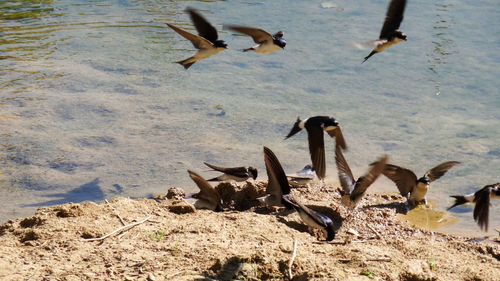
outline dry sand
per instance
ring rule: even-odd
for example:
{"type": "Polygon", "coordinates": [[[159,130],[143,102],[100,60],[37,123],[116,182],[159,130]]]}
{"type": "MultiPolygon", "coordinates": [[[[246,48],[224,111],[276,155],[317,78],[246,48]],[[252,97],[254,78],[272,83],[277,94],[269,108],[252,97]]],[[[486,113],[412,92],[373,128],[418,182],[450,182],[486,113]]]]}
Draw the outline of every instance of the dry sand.
{"type": "Polygon", "coordinates": [[[33,217],[10,221],[0,226],[0,280],[263,280],[289,280],[290,270],[295,280],[500,280],[500,246],[496,237],[479,242],[472,241],[467,237],[452,236],[415,228],[397,218],[397,211],[401,211],[402,198],[398,195],[370,195],[365,197],[353,213],[339,205],[340,199],[336,187],[317,187],[294,189],[295,196],[308,206],[328,214],[335,222],[338,230],[334,243],[321,243],[319,233],[310,234],[296,213],[260,208],[251,208],[251,199],[264,192],[265,183],[259,182],[236,189],[230,184],[220,184],[217,189],[223,194],[228,211],[218,213],[206,210],[195,210],[182,199],[138,199],[118,198],[98,204],[92,202],[40,208],[33,217]],[[132,227],[127,227],[102,240],[88,241],[83,239],[101,237],[127,224],[146,220],[132,227]],[[294,241],[297,241],[294,262],[288,267],[294,251],[294,241]]]}

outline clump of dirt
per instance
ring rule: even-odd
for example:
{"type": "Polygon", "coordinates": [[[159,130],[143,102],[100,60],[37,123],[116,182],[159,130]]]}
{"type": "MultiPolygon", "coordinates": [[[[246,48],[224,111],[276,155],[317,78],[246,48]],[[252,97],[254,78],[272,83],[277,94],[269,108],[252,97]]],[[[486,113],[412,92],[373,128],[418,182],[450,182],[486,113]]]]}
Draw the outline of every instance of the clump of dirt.
{"type": "Polygon", "coordinates": [[[140,199],[116,198],[106,203],[95,204],[91,202],[40,208],[33,217],[10,221],[0,226],[0,280],[269,280],[288,280],[290,271],[294,280],[500,280],[500,245],[491,241],[475,242],[466,237],[447,235],[416,228],[397,218],[397,214],[404,212],[403,199],[400,195],[367,195],[354,210],[345,209],[341,204],[337,186],[317,186],[293,190],[294,196],[304,204],[331,217],[337,230],[336,238],[330,243],[324,243],[319,233],[310,233],[297,214],[289,211],[253,207],[253,200],[265,193],[265,182],[251,182],[237,186],[225,183],[216,186],[224,201],[225,212],[192,209],[192,212],[173,212],[177,205],[186,207],[184,199],[140,199]],[[296,256],[289,267],[294,251],[296,256]]]}

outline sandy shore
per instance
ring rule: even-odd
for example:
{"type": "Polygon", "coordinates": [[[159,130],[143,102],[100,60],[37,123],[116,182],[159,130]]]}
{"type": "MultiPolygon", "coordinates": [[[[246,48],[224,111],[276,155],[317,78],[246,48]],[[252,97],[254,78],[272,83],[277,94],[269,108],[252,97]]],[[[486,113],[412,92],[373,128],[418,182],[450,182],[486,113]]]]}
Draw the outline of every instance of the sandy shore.
{"type": "Polygon", "coordinates": [[[338,231],[333,243],[321,243],[320,233],[310,233],[296,213],[258,208],[242,207],[241,203],[264,192],[265,182],[236,189],[225,183],[217,188],[223,195],[229,211],[217,213],[205,210],[194,210],[181,199],[138,199],[118,198],[98,204],[92,202],[40,208],[33,217],[10,221],[0,226],[0,280],[271,280],[289,280],[291,274],[294,280],[500,280],[500,245],[497,238],[476,242],[467,237],[447,235],[416,228],[396,218],[403,201],[399,195],[369,195],[362,200],[359,207],[349,217],[347,210],[341,205],[336,187],[313,187],[292,190],[296,196],[308,206],[328,214],[335,221],[338,231]],[[103,239],[92,241],[87,239],[102,237],[117,230],[103,239]]]}

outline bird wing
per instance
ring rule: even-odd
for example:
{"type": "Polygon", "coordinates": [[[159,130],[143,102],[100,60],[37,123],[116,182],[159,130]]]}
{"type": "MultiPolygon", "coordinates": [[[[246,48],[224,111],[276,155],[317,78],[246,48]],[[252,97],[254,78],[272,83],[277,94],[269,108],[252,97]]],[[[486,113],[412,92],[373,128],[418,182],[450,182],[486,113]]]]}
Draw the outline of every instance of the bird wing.
{"type": "Polygon", "coordinates": [[[197,195],[197,199],[202,199],[207,201],[215,206],[219,206],[221,201],[220,195],[214,187],[198,174],[192,171],[188,170],[189,175],[191,178],[196,184],[200,190],[200,191],[197,195]]]}
{"type": "Polygon", "coordinates": [[[273,152],[268,148],[264,146],[264,157],[266,169],[268,176],[268,184],[266,189],[266,193],[277,198],[281,198],[283,194],[290,194],[290,187],[287,180],[286,175],[279,161],[273,152]]]}
{"type": "Polygon", "coordinates": [[[298,212],[300,212],[300,210],[304,211],[311,219],[319,225],[324,226],[322,227],[327,227],[328,223],[332,223],[331,219],[329,217],[309,208],[306,206],[297,201],[295,198],[288,194],[289,195],[286,195],[282,196],[283,200],[288,203],[298,212]]]}
{"type": "Polygon", "coordinates": [[[387,156],[383,156],[385,157],[381,157],[378,161],[373,164],[371,168],[366,174],[362,176],[361,180],[358,183],[355,188],[351,193],[351,198],[355,198],[359,196],[364,194],[369,186],[378,178],[383,171],[387,162],[388,158],[387,156]]]}
{"type": "Polygon", "coordinates": [[[339,125],[336,129],[329,131],[326,132],[332,137],[335,138],[336,144],[337,145],[339,145],[342,149],[346,150],[347,148],[347,146],[341,129],[339,125]]]}
{"type": "Polygon", "coordinates": [[[338,172],[339,180],[343,189],[343,193],[347,195],[351,193],[350,189],[354,183],[355,182],[354,177],[351,170],[344,157],[339,146],[336,146],[335,153],[336,164],[338,172]]]}
{"type": "Polygon", "coordinates": [[[217,166],[204,162],[205,165],[213,169],[214,170],[230,175],[237,177],[244,178],[250,177],[248,171],[246,167],[242,167],[226,168],[217,166]]]}
{"type": "Polygon", "coordinates": [[[398,29],[403,19],[404,12],[407,0],[391,0],[388,8],[383,26],[379,37],[380,39],[384,38],[388,38],[394,31],[398,29]]]}
{"type": "Polygon", "coordinates": [[[308,134],[308,141],[311,159],[312,161],[313,169],[316,173],[319,179],[324,179],[326,174],[325,159],[324,136],[323,129],[318,126],[306,126],[308,134]]]}
{"type": "Polygon", "coordinates": [[[424,176],[429,178],[430,182],[431,182],[438,179],[446,173],[449,169],[455,165],[460,163],[461,162],[453,161],[447,161],[449,162],[444,162],[440,164],[426,172],[424,176]]]}
{"type": "Polygon", "coordinates": [[[395,183],[399,190],[402,196],[407,196],[408,193],[410,193],[416,184],[417,178],[415,174],[411,170],[394,165],[390,164],[386,164],[384,169],[382,173],[395,183]]]}
{"type": "Polygon", "coordinates": [[[208,49],[213,47],[212,43],[206,39],[202,37],[188,32],[171,24],[167,23],[167,25],[179,34],[190,41],[196,49],[208,49]]]}
{"type": "Polygon", "coordinates": [[[489,187],[485,188],[484,188],[480,191],[482,192],[476,193],[476,204],[473,213],[473,217],[476,222],[477,222],[481,229],[488,230],[489,217],[490,197],[491,191],[492,189],[490,185],[489,187]]]}
{"type": "Polygon", "coordinates": [[[199,35],[204,38],[211,42],[215,42],[218,38],[217,30],[202,16],[195,10],[191,8],[186,9],[186,10],[190,15],[191,19],[195,26],[197,30],[199,35]]]}
{"type": "Polygon", "coordinates": [[[235,26],[231,25],[226,27],[230,29],[247,35],[252,37],[255,43],[260,44],[261,44],[266,41],[271,40],[272,42],[273,38],[272,35],[265,31],[265,30],[249,27],[239,26],[235,26]]]}

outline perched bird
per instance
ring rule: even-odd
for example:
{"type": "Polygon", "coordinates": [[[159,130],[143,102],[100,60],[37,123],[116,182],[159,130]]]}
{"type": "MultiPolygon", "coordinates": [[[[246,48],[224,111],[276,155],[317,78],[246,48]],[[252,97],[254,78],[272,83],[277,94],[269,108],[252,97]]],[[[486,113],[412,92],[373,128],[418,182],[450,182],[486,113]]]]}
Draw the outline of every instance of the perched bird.
{"type": "Polygon", "coordinates": [[[238,32],[245,34],[252,37],[254,41],[258,45],[242,50],[245,52],[249,51],[253,51],[260,54],[266,54],[282,49],[286,46],[286,42],[283,38],[284,32],[280,31],[273,35],[261,29],[241,26],[228,25],[223,27],[238,32]]]}
{"type": "Polygon", "coordinates": [[[282,199],[282,195],[286,195],[290,193],[290,187],[287,180],[286,175],[279,161],[273,152],[268,148],[264,146],[264,159],[267,173],[268,177],[268,184],[266,190],[266,196],[261,197],[257,198],[261,203],[270,206],[284,206],[290,209],[292,208],[289,204],[282,199]]]}
{"type": "Polygon", "coordinates": [[[337,145],[344,149],[347,148],[343,135],[338,122],[333,117],[323,116],[314,116],[301,121],[298,116],[297,120],[289,133],[284,139],[287,139],[295,134],[305,128],[307,130],[310,154],[312,162],[312,167],[319,179],[324,179],[326,173],[325,160],[324,136],[323,131],[327,132],[330,136],[335,138],[337,145]]]}
{"type": "Polygon", "coordinates": [[[179,34],[190,41],[195,48],[199,49],[195,55],[187,59],[176,62],[183,65],[186,70],[193,64],[198,61],[210,57],[227,48],[227,44],[222,40],[218,40],[218,35],[216,30],[209,22],[193,9],[189,8],[186,11],[188,12],[197,30],[199,35],[196,35],[188,32],[171,24],[167,23],[167,25],[179,34]]]}
{"type": "Polygon", "coordinates": [[[222,201],[220,195],[215,188],[210,185],[207,181],[198,174],[192,171],[188,170],[189,175],[199,188],[200,192],[192,196],[197,199],[194,205],[197,209],[208,209],[216,211],[222,211],[222,201]]]}
{"type": "Polygon", "coordinates": [[[335,231],[334,227],[333,222],[331,218],[321,213],[311,209],[303,205],[292,197],[290,194],[282,196],[284,200],[292,206],[298,213],[302,221],[310,227],[308,228],[316,228],[321,230],[324,234],[326,238],[326,241],[332,241],[335,237],[335,231]]]}
{"type": "Polygon", "coordinates": [[[407,41],[407,36],[398,29],[403,19],[404,12],[407,0],[391,0],[387,11],[385,20],[378,40],[363,43],[360,45],[376,45],[372,51],[369,55],[365,57],[363,63],[367,60],[373,55],[383,51],[389,47],[403,41],[407,41]]]}
{"type": "Polygon", "coordinates": [[[369,171],[364,175],[355,180],[350,168],[343,155],[340,148],[337,145],[335,152],[335,157],[338,171],[339,179],[342,188],[341,193],[342,197],[341,201],[346,207],[354,208],[364,195],[369,186],[378,178],[384,169],[388,159],[387,155],[373,163],[369,171]]]}
{"type": "Polygon", "coordinates": [[[247,180],[248,178],[252,178],[255,180],[257,177],[257,169],[250,166],[246,167],[242,167],[226,168],[217,166],[204,162],[204,164],[216,171],[222,172],[223,175],[207,180],[210,181],[222,181],[233,180],[239,182],[247,180]]]}
{"type": "Polygon", "coordinates": [[[482,188],[474,193],[463,196],[450,196],[456,199],[453,205],[446,210],[452,209],[453,207],[467,203],[475,203],[473,214],[473,219],[477,222],[481,229],[488,230],[490,199],[500,199],[500,183],[495,183],[497,184],[487,185],[482,188]]]}
{"type": "Polygon", "coordinates": [[[401,195],[407,198],[407,204],[409,203],[412,207],[422,203],[427,205],[426,196],[430,183],[438,179],[442,176],[452,167],[461,162],[453,161],[447,161],[449,162],[444,162],[427,171],[423,177],[417,179],[417,176],[411,170],[390,164],[386,165],[384,170],[382,173],[395,183],[399,190],[401,195]]]}
{"type": "Polygon", "coordinates": [[[314,179],[314,170],[313,170],[311,165],[308,164],[301,170],[294,174],[287,174],[287,178],[290,185],[295,187],[299,186],[303,186],[306,185],[314,179]]]}

